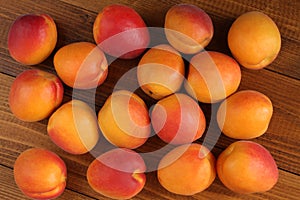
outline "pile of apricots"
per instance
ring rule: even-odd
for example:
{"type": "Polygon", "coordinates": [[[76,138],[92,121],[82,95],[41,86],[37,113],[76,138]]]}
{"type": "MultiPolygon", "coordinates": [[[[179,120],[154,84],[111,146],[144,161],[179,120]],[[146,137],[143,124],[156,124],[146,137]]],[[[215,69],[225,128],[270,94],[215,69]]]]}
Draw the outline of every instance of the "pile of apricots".
{"type": "MultiPolygon", "coordinates": [[[[9,105],[13,114],[20,120],[31,122],[48,119],[47,131],[50,138],[58,147],[71,154],[82,155],[95,148],[101,133],[115,148],[104,153],[91,162],[86,173],[87,180],[91,188],[104,196],[116,199],[128,199],[138,194],[144,187],[146,180],[147,167],[142,157],[134,150],[146,143],[153,130],[160,139],[175,147],[164,155],[157,166],[157,177],[161,186],[170,192],[180,195],[192,195],[207,189],[213,182],[217,176],[228,189],[243,194],[268,191],[278,182],[278,168],[270,152],[260,144],[250,141],[265,133],[268,128],[273,112],[272,102],[266,95],[254,90],[237,91],[241,80],[241,66],[255,70],[262,69],[271,63],[279,53],[281,42],[280,32],[271,18],[259,11],[246,12],[237,18],[230,27],[227,40],[232,56],[214,51],[205,51],[205,47],[209,44],[213,37],[214,31],[213,23],[209,15],[199,7],[189,4],[180,4],[172,6],[165,15],[164,31],[168,44],[162,44],[149,48],[150,33],[143,19],[134,9],[123,5],[113,4],[103,8],[94,21],[93,32],[95,43],[85,42],[76,42],[61,47],[54,55],[53,62],[56,74],[49,73],[38,69],[29,69],[18,75],[12,84],[9,96],[9,105]],[[141,90],[157,101],[152,109],[148,109],[143,99],[132,92],[125,90],[113,91],[97,114],[87,103],[74,99],[62,105],[65,85],[78,89],[87,89],[96,88],[105,82],[109,69],[106,55],[122,59],[132,59],[140,57],[136,73],[141,90]],[[207,147],[196,142],[206,131],[206,117],[197,101],[204,103],[220,103],[216,116],[218,125],[223,134],[238,140],[226,148],[216,159],[207,147]],[[187,67],[182,55],[192,55],[187,67]],[[186,93],[178,92],[183,85],[186,93]]],[[[62,194],[66,186],[67,168],[63,160],[53,152],[45,149],[33,148],[25,151],[19,155],[14,164],[14,177],[17,185],[25,195],[34,199],[53,199],[62,194]]],[[[44,61],[54,51],[58,36],[55,21],[47,14],[26,14],[17,18],[12,25],[8,34],[8,47],[11,57],[25,65],[35,65],[44,61]]]]}

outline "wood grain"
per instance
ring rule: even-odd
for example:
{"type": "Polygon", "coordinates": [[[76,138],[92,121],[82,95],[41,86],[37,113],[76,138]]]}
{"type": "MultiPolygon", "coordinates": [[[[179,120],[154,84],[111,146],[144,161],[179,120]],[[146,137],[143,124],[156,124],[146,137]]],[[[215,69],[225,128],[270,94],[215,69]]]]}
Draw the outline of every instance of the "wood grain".
{"type": "MultiPolygon", "coordinates": [[[[20,193],[18,188],[14,181],[13,173],[12,169],[0,165],[0,172],[1,176],[0,185],[0,195],[2,200],[22,199],[25,199],[24,195],[20,193]],[[11,183],[12,184],[7,184],[7,183],[11,183]]],[[[69,189],[67,189],[59,198],[62,200],[68,200],[72,199],[77,200],[93,200],[94,198],[83,195],[69,189]]]]}
{"type": "MultiPolygon", "coordinates": [[[[104,6],[114,3],[119,3],[127,5],[135,9],[143,18],[149,27],[162,27],[165,14],[170,7],[178,3],[192,3],[204,9],[212,18],[214,25],[215,33],[212,41],[207,48],[207,50],[219,51],[230,55],[226,39],[228,30],[234,19],[244,12],[252,10],[259,10],[269,15],[276,23],[280,30],[282,38],[282,48],[276,60],[263,70],[253,71],[242,68],[242,80],[239,90],[251,89],[260,91],[270,97],[274,107],[274,113],[269,127],[266,134],[254,140],[267,148],[275,158],[280,172],[279,181],[272,190],[264,193],[245,195],[235,194],[224,187],[218,178],[214,182],[208,189],[201,193],[188,197],[172,194],[161,187],[158,182],[155,171],[147,173],[147,181],[144,189],[133,199],[254,199],[297,199],[300,195],[300,93],[300,71],[299,67],[300,55],[300,1],[286,0],[261,1],[257,0],[207,0],[168,0],[164,1],[150,0],[113,0],[109,1],[89,0],[85,1],[77,0],[21,0],[0,0],[1,5],[0,14],[0,135],[0,199],[8,200],[13,199],[20,200],[27,199],[16,186],[13,177],[13,164],[19,154],[30,147],[42,147],[53,151],[60,155],[67,164],[68,170],[67,190],[57,199],[108,199],[93,191],[88,185],[85,174],[89,163],[106,148],[110,147],[102,136],[98,145],[92,152],[79,156],[70,155],[62,150],[52,143],[47,134],[46,130],[48,119],[33,123],[23,122],[15,118],[9,109],[8,98],[10,86],[17,75],[27,69],[36,68],[55,73],[52,62],[54,53],[61,47],[72,42],[81,41],[93,42],[92,28],[95,17],[104,6]],[[58,42],[54,51],[46,61],[36,66],[25,66],[16,62],[10,57],[7,47],[7,35],[10,25],[18,16],[27,13],[49,13],[54,19],[58,28],[58,42]]],[[[98,112],[106,99],[112,92],[117,81],[127,72],[137,66],[139,60],[121,60],[117,59],[110,64],[108,77],[104,84],[94,90],[77,91],[65,86],[64,102],[68,101],[74,97],[88,102],[98,112]]],[[[206,134],[206,139],[202,138],[196,142],[202,143],[205,139],[209,144],[217,143],[211,151],[216,157],[230,144],[236,140],[224,136],[214,137],[219,130],[216,124],[213,111],[210,105],[200,103],[211,125],[211,132],[206,134]]],[[[163,142],[154,136],[143,146],[137,149],[138,152],[151,152],[164,146],[163,142]]],[[[156,102],[137,89],[138,94],[147,102],[149,108],[156,102]]],[[[136,77],[130,77],[127,84],[136,84],[136,77]]],[[[159,156],[153,158],[153,165],[158,162],[159,156]]]]}

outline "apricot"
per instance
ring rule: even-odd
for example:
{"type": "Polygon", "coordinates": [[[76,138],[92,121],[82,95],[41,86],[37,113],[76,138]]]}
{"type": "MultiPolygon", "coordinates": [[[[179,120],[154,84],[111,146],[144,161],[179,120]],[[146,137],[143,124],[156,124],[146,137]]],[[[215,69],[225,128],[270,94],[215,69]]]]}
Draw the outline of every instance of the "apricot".
{"type": "Polygon", "coordinates": [[[31,148],[21,153],[16,160],[14,164],[14,178],[17,185],[24,194],[29,197],[35,199],[52,199],[56,198],[61,195],[64,191],[66,184],[67,170],[66,166],[64,162],[58,155],[51,151],[39,148],[31,148]]]}
{"type": "Polygon", "coordinates": [[[273,108],[271,100],[265,95],[259,92],[251,90],[244,90],[236,93],[231,96],[222,102],[217,112],[217,121],[220,128],[225,135],[232,138],[239,139],[250,139],[258,137],[265,133],[269,125],[273,112],[273,108]]]}
{"type": "Polygon", "coordinates": [[[232,58],[222,53],[211,51],[206,52],[202,52],[192,57],[190,63],[189,70],[185,84],[185,89],[190,95],[195,97],[199,101],[205,103],[215,103],[224,99],[235,92],[238,88],[241,80],[241,71],[238,63],[232,58]]]}
{"type": "Polygon", "coordinates": [[[75,42],[62,47],[56,53],[54,57],[54,66],[56,71],[58,75],[62,80],[65,84],[71,87],[79,89],[88,89],[95,88],[100,85],[106,80],[108,72],[108,66],[106,57],[102,50],[92,43],[86,42],[75,42]]]}
{"type": "Polygon", "coordinates": [[[212,21],[209,15],[205,11],[198,7],[194,5],[188,4],[177,4],[170,8],[167,12],[165,18],[165,22],[164,26],[167,39],[172,46],[179,51],[186,54],[193,54],[198,52],[204,49],[208,45],[212,38],[214,30],[212,21]]]}
{"type": "Polygon", "coordinates": [[[223,184],[228,188],[233,191],[237,193],[244,193],[242,194],[251,193],[264,192],[269,190],[277,183],[278,179],[278,169],[275,161],[269,151],[259,144],[254,142],[248,141],[237,141],[228,146],[219,156],[217,160],[217,172],[218,176],[223,184]]]}
{"type": "Polygon", "coordinates": [[[64,89],[60,79],[55,75],[41,70],[33,69],[31,70],[27,70],[18,75],[12,84],[10,89],[9,98],[9,105],[12,112],[18,119],[25,121],[32,122],[41,120],[46,118],[61,104],[63,97],[64,89]]]}
{"type": "Polygon", "coordinates": [[[53,113],[50,118],[48,122],[47,131],[52,141],[62,149],[67,152],[73,154],[83,154],[89,151],[96,145],[99,138],[99,129],[97,121],[96,113],[85,102],[78,100],[72,100],[64,104],[53,113]]]}
{"type": "Polygon", "coordinates": [[[275,23],[270,17],[263,13],[258,11],[252,11],[243,14],[236,19],[231,26],[228,35],[228,45],[233,55],[240,64],[249,69],[260,69],[265,67],[274,61],[278,54],[280,50],[281,46],[281,36],[278,28],[275,23]]]}
{"type": "Polygon", "coordinates": [[[160,162],[158,167],[157,174],[159,182],[164,188],[170,192],[177,194],[184,195],[193,195],[197,193],[201,192],[208,188],[213,182],[216,176],[215,159],[212,153],[204,146],[199,144],[193,143],[179,146],[172,150],[163,157],[160,162]]]}
{"type": "Polygon", "coordinates": [[[119,58],[128,59],[132,59],[142,54],[147,47],[150,41],[149,31],[145,23],[140,15],[133,9],[127,6],[118,4],[113,4],[103,8],[99,13],[96,18],[93,27],[93,33],[94,39],[101,49],[106,53],[110,55],[119,58]]]}
{"type": "Polygon", "coordinates": [[[170,46],[165,44],[161,44],[153,47],[143,55],[138,65],[137,71],[137,75],[138,81],[142,89],[146,94],[155,99],[160,99],[173,93],[179,90],[181,86],[184,79],[184,70],[185,72],[184,62],[180,54],[174,49],[170,46]]]}
{"type": "Polygon", "coordinates": [[[160,100],[155,104],[151,113],[151,120],[152,126],[158,137],[162,139],[164,142],[177,145],[180,144],[190,143],[200,138],[205,130],[206,124],[206,120],[202,110],[196,101],[190,97],[184,94],[180,93],[176,93],[160,100]]]}
{"type": "Polygon", "coordinates": [[[144,144],[148,138],[151,130],[150,125],[150,121],[147,107],[143,100],[137,95],[133,93],[126,90],[120,90],[112,93],[98,113],[98,122],[101,130],[104,136],[109,142],[118,147],[122,147],[132,149],[136,148],[144,144]]]}
{"type": "Polygon", "coordinates": [[[8,34],[8,49],[11,56],[17,61],[23,64],[28,65],[33,65],[38,64],[42,62],[51,54],[54,49],[56,45],[57,39],[57,32],[56,25],[52,17],[46,14],[39,14],[41,15],[33,14],[27,14],[18,17],[13,23],[10,28],[8,34]]]}
{"type": "Polygon", "coordinates": [[[129,199],[133,197],[139,193],[143,188],[145,184],[146,180],[145,172],[146,168],[144,161],[140,155],[132,150],[121,148],[117,148],[109,151],[101,155],[94,160],[89,166],[87,172],[87,179],[90,186],[97,192],[107,197],[115,199],[129,199]]]}

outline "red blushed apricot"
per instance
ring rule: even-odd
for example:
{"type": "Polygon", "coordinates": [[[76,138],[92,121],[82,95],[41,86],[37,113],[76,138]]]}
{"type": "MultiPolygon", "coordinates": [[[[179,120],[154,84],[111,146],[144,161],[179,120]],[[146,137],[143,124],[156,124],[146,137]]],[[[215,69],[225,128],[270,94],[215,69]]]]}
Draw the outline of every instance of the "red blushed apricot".
{"type": "Polygon", "coordinates": [[[250,139],[258,137],[265,133],[269,125],[273,112],[273,108],[271,100],[265,95],[259,92],[251,90],[243,90],[245,91],[240,91],[232,95],[222,102],[217,112],[217,121],[220,128],[225,135],[232,138],[239,139],[250,139]]]}
{"type": "Polygon", "coordinates": [[[139,14],[133,9],[124,5],[117,4],[113,4],[103,8],[99,13],[94,23],[93,28],[93,33],[95,41],[104,52],[112,56],[125,59],[131,59],[135,58],[141,54],[147,47],[150,41],[149,31],[145,23],[139,14]]]}
{"type": "Polygon", "coordinates": [[[183,144],[190,143],[200,138],[204,132],[206,125],[206,120],[204,114],[199,106],[196,101],[190,97],[184,94],[178,93],[174,94],[162,99],[155,104],[153,109],[151,113],[151,122],[154,130],[160,138],[164,141],[168,143],[175,144],[183,144]]]}
{"type": "Polygon", "coordinates": [[[54,57],[54,66],[56,71],[58,75],[62,80],[65,84],[71,87],[79,89],[87,89],[94,88],[102,84],[106,79],[108,72],[108,66],[105,54],[98,48],[95,44],[87,42],[76,42],[65,46],[59,49],[56,53],[54,57]]]}
{"type": "Polygon", "coordinates": [[[238,63],[232,58],[222,53],[210,51],[206,52],[202,52],[193,56],[190,62],[190,66],[188,75],[185,84],[185,88],[188,93],[198,99],[198,101],[205,103],[214,103],[220,101],[224,99],[235,92],[238,88],[240,84],[241,78],[241,71],[238,63]]]}
{"type": "Polygon", "coordinates": [[[66,166],[64,162],[59,156],[52,152],[44,149],[37,148],[33,148],[25,151],[19,155],[15,162],[14,167],[14,178],[16,183],[22,192],[27,196],[34,199],[52,199],[56,198],[62,194],[64,190],[66,185],[66,181],[67,171],[66,166]]]}
{"type": "Polygon", "coordinates": [[[56,75],[46,72],[39,70],[26,70],[17,76],[11,86],[9,97],[9,105],[12,112],[18,119],[25,121],[32,122],[41,120],[46,118],[61,104],[63,96],[64,91],[63,86],[60,80],[56,75]]]}
{"type": "Polygon", "coordinates": [[[265,67],[274,61],[278,54],[280,50],[281,46],[281,36],[278,28],[275,23],[270,17],[265,14],[261,12],[255,11],[250,11],[252,12],[247,12],[238,17],[231,26],[228,33],[228,45],[233,55],[240,64],[249,69],[260,69],[265,67]]]}
{"type": "Polygon", "coordinates": [[[35,15],[37,14],[28,14],[20,16],[16,19],[10,28],[8,35],[8,49],[11,56],[17,61],[23,64],[28,65],[33,65],[38,64],[44,61],[52,52],[55,47],[57,40],[57,31],[55,23],[53,19],[49,15],[45,14],[35,15]]]}
{"type": "Polygon", "coordinates": [[[139,193],[143,188],[146,181],[146,177],[144,173],[146,169],[145,163],[141,156],[137,153],[131,150],[119,148],[117,149],[113,149],[101,155],[90,164],[87,171],[87,179],[90,186],[97,192],[107,197],[115,199],[129,199],[133,197],[139,193]]]}
{"type": "Polygon", "coordinates": [[[215,159],[212,153],[204,146],[199,144],[194,143],[192,144],[188,144],[177,147],[164,156],[161,160],[159,164],[157,173],[158,179],[160,183],[164,188],[173,193],[183,195],[193,195],[202,191],[208,188],[213,182],[216,176],[215,159]]]}
{"type": "Polygon", "coordinates": [[[179,4],[170,8],[167,13],[165,17],[165,31],[167,39],[172,46],[179,51],[186,54],[193,54],[198,52],[208,45],[211,40],[213,36],[214,31],[212,21],[209,15],[204,11],[198,7],[190,4],[179,4]]]}
{"type": "Polygon", "coordinates": [[[174,49],[170,45],[162,44],[156,46],[152,48],[144,54],[140,61],[138,65],[137,71],[137,75],[138,81],[143,91],[148,95],[156,99],[160,99],[173,93],[179,90],[182,84],[184,77],[184,70],[185,72],[184,62],[180,54],[174,49]]]}
{"type": "Polygon", "coordinates": [[[150,134],[150,121],[147,107],[143,100],[137,95],[131,92],[124,90],[120,90],[112,93],[98,113],[98,120],[99,126],[105,138],[111,143],[116,146],[125,148],[134,149],[144,144],[147,140],[150,134]]]}
{"type": "Polygon", "coordinates": [[[248,141],[238,141],[233,143],[224,150],[219,156],[217,160],[217,172],[218,176],[224,185],[231,190],[238,193],[244,193],[242,194],[251,193],[264,192],[269,190],[277,183],[278,179],[278,169],[275,161],[269,151],[259,144],[254,142],[248,141]]]}
{"type": "Polygon", "coordinates": [[[49,119],[47,129],[49,135],[52,141],[61,148],[67,152],[74,154],[82,154],[86,153],[92,149],[96,145],[99,138],[99,129],[97,121],[96,113],[85,103],[81,101],[77,100],[73,100],[66,103],[59,108],[53,113],[49,119]]]}

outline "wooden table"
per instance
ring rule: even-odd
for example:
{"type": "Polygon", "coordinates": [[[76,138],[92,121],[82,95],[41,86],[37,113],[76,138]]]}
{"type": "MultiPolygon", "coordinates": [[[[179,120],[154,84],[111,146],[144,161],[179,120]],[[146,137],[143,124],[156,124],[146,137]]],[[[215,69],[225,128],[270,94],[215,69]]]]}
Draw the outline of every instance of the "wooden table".
{"type": "MultiPolygon", "coordinates": [[[[280,30],[282,38],[282,47],[278,57],[273,63],[264,69],[256,71],[248,70],[242,67],[242,80],[239,90],[252,89],[259,91],[267,95],[273,101],[274,113],[270,125],[266,133],[253,141],[260,143],[268,149],[274,157],[279,168],[279,180],[273,189],[265,193],[245,195],[235,194],[224,187],[217,177],[214,182],[207,190],[191,197],[185,197],[172,194],[161,187],[158,182],[155,171],[147,173],[147,182],[144,189],[133,199],[300,199],[300,193],[300,93],[300,70],[299,66],[300,58],[300,0],[276,0],[270,1],[248,0],[187,0],[183,2],[196,4],[206,11],[212,18],[215,29],[214,38],[206,49],[219,51],[230,55],[226,40],[227,33],[231,24],[237,16],[247,11],[259,10],[269,15],[276,23],[280,30]]],[[[45,0],[41,1],[35,0],[0,0],[0,65],[1,69],[0,82],[0,199],[27,199],[16,186],[13,176],[13,164],[19,154],[30,147],[42,147],[53,151],[60,155],[66,163],[68,168],[67,188],[59,199],[107,199],[92,190],[89,186],[85,176],[88,164],[95,158],[90,154],[75,156],[64,152],[51,142],[46,132],[47,120],[31,123],[22,122],[14,117],[8,106],[8,96],[11,84],[17,75],[28,68],[37,68],[55,73],[52,62],[54,53],[44,62],[38,65],[29,67],[18,63],[9,56],[7,45],[7,35],[10,25],[19,15],[29,13],[48,13],[53,17],[57,25],[59,37],[55,52],[61,47],[72,42],[81,41],[94,42],[92,32],[92,26],[98,12],[106,5],[113,3],[121,3],[132,7],[141,15],[149,27],[163,27],[165,13],[173,5],[182,1],[132,0],[107,1],[95,0],[45,0]]],[[[97,89],[95,104],[97,113],[110,93],[112,92],[115,82],[127,71],[137,65],[138,59],[133,60],[116,60],[110,65],[108,78],[105,83],[97,89]]],[[[216,156],[231,143],[235,141],[222,135],[211,152],[216,156]]],[[[156,137],[152,137],[144,146],[136,151],[153,151],[163,143],[156,137]]],[[[72,98],[72,89],[65,86],[64,103],[72,98]]],[[[154,103],[145,95],[141,94],[149,104],[154,103]]],[[[87,96],[83,93],[77,97],[86,100],[87,96]]],[[[202,105],[205,111],[209,110],[209,105],[202,105]]],[[[196,142],[202,143],[203,138],[196,142]]]]}

